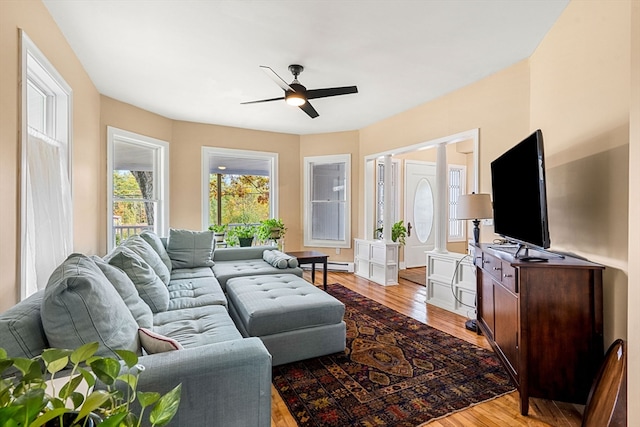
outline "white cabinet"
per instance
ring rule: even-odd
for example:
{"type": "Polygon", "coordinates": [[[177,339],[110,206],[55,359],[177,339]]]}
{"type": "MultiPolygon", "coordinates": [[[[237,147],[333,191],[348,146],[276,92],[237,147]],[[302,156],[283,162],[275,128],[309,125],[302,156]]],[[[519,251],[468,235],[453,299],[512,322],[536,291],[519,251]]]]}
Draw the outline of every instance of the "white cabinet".
{"type": "Polygon", "coordinates": [[[461,315],[467,317],[475,318],[476,294],[476,283],[475,268],[472,257],[464,254],[454,253],[439,253],[427,252],[426,302],[461,315]]]}
{"type": "Polygon", "coordinates": [[[383,285],[394,285],[398,284],[398,253],[399,243],[387,242],[376,240],[369,240],[355,239],[354,274],[383,285]]]}

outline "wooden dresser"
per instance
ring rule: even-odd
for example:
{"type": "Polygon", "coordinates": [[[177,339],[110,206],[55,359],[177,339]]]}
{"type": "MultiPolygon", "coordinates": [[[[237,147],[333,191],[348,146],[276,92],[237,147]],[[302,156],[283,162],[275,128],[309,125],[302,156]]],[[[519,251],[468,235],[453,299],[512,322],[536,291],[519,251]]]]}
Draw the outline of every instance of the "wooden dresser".
{"type": "Polygon", "coordinates": [[[593,379],[603,358],[603,327],[602,266],[576,258],[551,259],[547,262],[523,262],[504,252],[496,250],[485,244],[475,248],[474,262],[477,270],[476,280],[478,300],[477,314],[479,329],[485,335],[517,385],[520,395],[521,414],[528,415],[529,397],[534,397],[581,404],[585,403],[593,379]]]}

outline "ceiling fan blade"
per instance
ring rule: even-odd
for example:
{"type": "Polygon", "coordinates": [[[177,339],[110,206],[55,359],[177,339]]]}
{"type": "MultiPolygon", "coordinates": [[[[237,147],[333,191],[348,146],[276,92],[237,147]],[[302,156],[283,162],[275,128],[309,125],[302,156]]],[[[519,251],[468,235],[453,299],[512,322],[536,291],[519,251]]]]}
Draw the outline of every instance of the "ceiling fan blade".
{"type": "Polygon", "coordinates": [[[358,93],[358,90],[356,86],[349,86],[345,87],[340,87],[319,89],[315,89],[307,90],[306,93],[307,99],[315,99],[319,98],[335,96],[349,94],[358,93]]]}
{"type": "Polygon", "coordinates": [[[311,104],[307,101],[306,103],[298,107],[301,109],[310,117],[313,119],[319,116],[318,112],[317,112],[311,104]]]}
{"type": "Polygon", "coordinates": [[[284,100],[284,97],[280,97],[276,98],[266,99],[261,100],[251,101],[246,102],[242,102],[241,105],[248,104],[253,104],[258,103],[269,102],[279,100],[284,100]]]}
{"type": "Polygon", "coordinates": [[[293,91],[293,90],[286,81],[285,81],[273,71],[270,67],[266,66],[260,66],[261,69],[281,88],[286,91],[288,90],[293,91]]]}

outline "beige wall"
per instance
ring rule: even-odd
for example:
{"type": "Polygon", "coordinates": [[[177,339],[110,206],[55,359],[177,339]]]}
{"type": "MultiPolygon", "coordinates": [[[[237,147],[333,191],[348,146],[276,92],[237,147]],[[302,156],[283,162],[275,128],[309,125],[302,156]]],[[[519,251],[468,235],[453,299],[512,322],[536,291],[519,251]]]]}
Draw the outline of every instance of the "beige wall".
{"type": "MultiPolygon", "coordinates": [[[[100,218],[100,254],[104,255],[107,249],[106,236],[107,222],[110,217],[106,215],[107,209],[106,179],[107,127],[109,126],[157,139],[170,143],[172,137],[173,121],[164,117],[102,95],[101,97],[100,132],[101,141],[100,150],[101,154],[100,177],[100,182],[104,183],[95,191],[100,191],[100,212],[104,213],[100,218]]],[[[171,144],[168,152],[171,158],[171,144]]]]}
{"type": "MultiPolygon", "coordinates": [[[[634,1],[631,7],[630,20],[631,24],[630,49],[631,56],[630,77],[631,84],[630,93],[630,118],[629,179],[629,195],[634,193],[635,197],[630,197],[629,220],[629,249],[628,260],[640,260],[640,221],[640,197],[636,197],[640,192],[640,49],[640,1],[634,1]]],[[[640,310],[628,310],[627,328],[628,332],[628,396],[640,396],[640,310]]],[[[630,262],[628,272],[629,283],[628,290],[629,307],[637,307],[640,302],[640,262],[630,262]]],[[[629,426],[640,424],[640,406],[628,404],[628,411],[629,426]]],[[[633,402],[630,397],[627,402],[633,402]]]]}
{"type": "Polygon", "coordinates": [[[170,151],[170,194],[171,200],[170,221],[173,228],[202,229],[201,185],[201,150],[203,146],[272,152],[278,154],[278,162],[279,198],[278,215],[286,225],[285,250],[300,249],[301,236],[300,215],[301,208],[300,197],[301,186],[299,178],[301,165],[300,156],[300,137],[296,135],[248,130],[244,129],[179,121],[174,121],[173,126],[173,135],[170,151]]]}
{"type": "MultiPolygon", "coordinates": [[[[300,249],[321,251],[328,255],[330,261],[353,262],[354,257],[353,246],[353,238],[358,237],[357,232],[358,219],[362,216],[358,199],[358,189],[362,180],[362,156],[359,152],[359,145],[358,132],[352,131],[314,135],[300,135],[300,158],[301,168],[299,173],[300,189],[299,197],[300,201],[304,200],[304,191],[303,187],[304,179],[304,157],[338,154],[351,154],[351,227],[352,243],[351,248],[338,250],[331,248],[318,248],[302,247],[304,238],[301,234],[300,249]]],[[[300,224],[302,224],[304,213],[302,203],[300,203],[300,224]]]]}
{"type": "Polygon", "coordinates": [[[549,207],[550,233],[553,247],[579,253],[607,267],[604,274],[605,332],[605,347],[617,337],[627,337],[627,264],[628,242],[628,181],[630,49],[629,2],[598,2],[572,1],[530,59],[531,79],[531,129],[542,128],[544,135],[549,207]]]}
{"type": "Polygon", "coordinates": [[[99,251],[104,211],[98,210],[101,201],[99,189],[105,188],[99,177],[103,154],[100,150],[100,98],[96,89],[41,1],[23,1],[3,0],[0,4],[0,102],[0,191],[3,201],[2,217],[0,221],[0,269],[3,273],[0,283],[0,312],[15,304],[19,298],[19,217],[20,153],[19,130],[20,122],[18,90],[19,28],[23,29],[72,88],[73,92],[73,162],[74,250],[91,254],[99,251]]]}

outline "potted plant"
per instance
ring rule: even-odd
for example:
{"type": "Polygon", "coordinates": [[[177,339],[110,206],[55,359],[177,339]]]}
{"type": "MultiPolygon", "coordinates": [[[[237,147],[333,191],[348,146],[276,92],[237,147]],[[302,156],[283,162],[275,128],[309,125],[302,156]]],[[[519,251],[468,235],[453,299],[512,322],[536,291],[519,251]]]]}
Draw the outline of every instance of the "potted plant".
{"type": "Polygon", "coordinates": [[[214,232],[214,235],[216,243],[220,243],[224,242],[227,229],[227,225],[225,224],[217,224],[215,225],[210,225],[208,229],[214,232]]]}
{"type": "Polygon", "coordinates": [[[153,426],[163,426],[170,422],[177,411],[180,401],[181,383],[162,397],[159,393],[137,391],[137,378],[144,370],[144,366],[138,364],[138,357],[135,353],[124,350],[115,350],[129,371],[120,375],[122,366],[120,361],[114,358],[94,356],[99,346],[94,342],[82,346],[75,350],[47,349],[40,355],[31,359],[21,358],[9,358],[5,350],[0,347],[0,376],[12,368],[17,372],[8,378],[0,377],[0,425],[5,427],[74,426],[92,427],[99,423],[101,427],[112,427],[121,426],[134,427],[139,426],[147,409],[152,408],[146,421],[153,426]],[[63,372],[68,376],[62,384],[57,384],[56,375],[61,373],[70,365],[72,370],[63,372]],[[131,412],[130,406],[136,399],[142,409],[138,415],[131,412]],[[96,378],[105,385],[107,389],[95,389],[96,378]]]}
{"type": "Polygon", "coordinates": [[[272,240],[277,240],[283,237],[286,231],[286,228],[282,220],[278,218],[272,218],[261,221],[257,229],[257,236],[260,241],[265,242],[272,240]]]}
{"type": "MultiPolygon", "coordinates": [[[[405,239],[407,235],[407,228],[403,225],[403,219],[393,224],[391,231],[391,238],[393,242],[396,242],[402,245],[406,245],[405,239]]],[[[383,226],[375,230],[376,234],[383,234],[383,226]]]]}
{"type": "Polygon", "coordinates": [[[230,237],[233,237],[239,243],[240,247],[247,247],[252,245],[254,237],[256,233],[256,226],[244,224],[231,228],[228,233],[230,237]]]}

